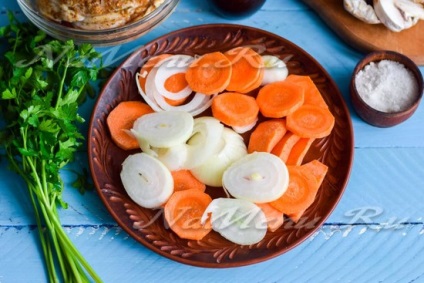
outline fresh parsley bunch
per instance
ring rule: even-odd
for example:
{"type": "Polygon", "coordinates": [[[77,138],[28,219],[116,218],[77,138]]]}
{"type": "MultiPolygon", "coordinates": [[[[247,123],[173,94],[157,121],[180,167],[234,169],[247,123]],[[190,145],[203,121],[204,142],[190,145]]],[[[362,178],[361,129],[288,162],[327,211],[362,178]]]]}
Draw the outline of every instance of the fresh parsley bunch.
{"type": "Polygon", "coordinates": [[[61,226],[57,206],[66,207],[66,203],[62,200],[63,182],[60,176],[60,169],[73,160],[74,154],[81,146],[84,138],[77,125],[85,121],[78,113],[78,108],[90,91],[90,81],[96,81],[100,68],[100,54],[95,51],[91,45],[85,44],[77,46],[71,41],[62,42],[51,38],[30,23],[20,23],[9,13],[10,25],[0,28],[0,42],[7,49],[0,59],[0,110],[4,124],[1,129],[0,142],[11,168],[25,180],[32,203],[50,282],[80,282],[101,281],[73,244],[61,226]]]}

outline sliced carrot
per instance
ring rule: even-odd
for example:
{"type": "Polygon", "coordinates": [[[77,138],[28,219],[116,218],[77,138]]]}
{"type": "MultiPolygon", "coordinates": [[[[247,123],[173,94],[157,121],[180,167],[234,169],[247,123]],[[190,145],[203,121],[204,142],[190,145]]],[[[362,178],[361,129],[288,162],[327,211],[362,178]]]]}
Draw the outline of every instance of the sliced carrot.
{"type": "Polygon", "coordinates": [[[232,68],[231,63],[223,53],[219,52],[211,52],[203,55],[192,62],[187,71],[185,77],[189,85],[193,91],[209,95],[215,94],[224,91],[229,84],[232,72],[232,68]]]}
{"type": "Polygon", "coordinates": [[[272,150],[271,153],[277,156],[282,160],[286,162],[294,145],[300,140],[300,137],[290,132],[287,132],[283,137],[275,146],[272,150]]]}
{"type": "Polygon", "coordinates": [[[320,107],[328,108],[327,104],[323,98],[319,90],[315,84],[309,76],[304,76],[294,75],[292,74],[287,77],[285,81],[294,83],[304,88],[304,104],[308,104],[322,106],[320,107]]]}
{"type": "MultiPolygon", "coordinates": [[[[185,78],[185,73],[178,73],[171,76],[167,79],[166,80],[164,84],[165,89],[172,93],[177,93],[184,89],[188,84],[185,78]]],[[[183,104],[187,99],[188,98],[174,99],[170,99],[166,97],[164,97],[165,101],[170,105],[173,106],[177,106],[183,104]]]]}
{"type": "Polygon", "coordinates": [[[307,174],[314,176],[316,178],[318,187],[320,187],[328,171],[328,166],[317,160],[313,160],[301,166],[302,170],[307,174]]]}
{"type": "Polygon", "coordinates": [[[281,82],[277,82],[266,85],[260,89],[258,94],[256,100],[259,106],[261,112],[263,116],[271,118],[281,118],[286,116],[292,113],[296,110],[303,104],[304,100],[304,90],[300,87],[295,84],[283,81],[281,82]]]}
{"type": "Polygon", "coordinates": [[[257,88],[261,85],[264,73],[264,63],[262,57],[255,51],[249,47],[236,47],[224,53],[225,56],[231,61],[232,67],[232,73],[231,77],[230,82],[226,89],[229,91],[233,91],[242,93],[246,93],[251,91],[257,88]]]}
{"type": "MultiPolygon", "coordinates": [[[[317,182],[317,187],[320,188],[323,182],[328,171],[328,168],[329,167],[317,160],[313,160],[301,166],[303,172],[308,175],[313,176],[316,178],[317,182]]],[[[306,209],[305,207],[305,209],[292,214],[287,215],[292,219],[293,222],[297,223],[303,215],[306,209]]]]}
{"type": "Polygon", "coordinates": [[[287,117],[286,125],[288,130],[301,137],[306,138],[322,138],[328,136],[331,132],[333,128],[335,123],[335,119],[329,109],[314,105],[303,105],[295,111],[289,115],[287,117]]]}
{"type": "Polygon", "coordinates": [[[194,240],[200,240],[212,230],[210,222],[208,222],[203,226],[200,221],[205,210],[212,201],[211,197],[207,194],[197,189],[190,189],[188,190],[178,191],[173,193],[167,202],[164,208],[164,216],[171,230],[177,234],[180,238],[194,240]]]}
{"type": "Polygon", "coordinates": [[[256,152],[270,152],[281,139],[282,139],[286,132],[285,120],[281,119],[274,119],[266,121],[260,123],[251,134],[249,141],[248,148],[248,153],[256,152]]]}
{"type": "Polygon", "coordinates": [[[194,177],[189,170],[180,170],[176,171],[171,171],[172,176],[174,181],[174,191],[179,191],[191,189],[197,189],[203,192],[205,191],[206,187],[205,185],[194,177]]]}
{"type": "Polygon", "coordinates": [[[145,92],[145,88],[146,80],[148,74],[156,65],[156,64],[170,56],[172,56],[169,54],[161,54],[150,58],[141,68],[139,72],[140,76],[138,76],[139,84],[144,93],[145,92]]]}
{"type": "Polygon", "coordinates": [[[269,231],[273,232],[283,225],[284,221],[284,214],[278,210],[276,209],[268,203],[258,203],[255,205],[259,206],[264,213],[267,221],[268,229],[269,231]]]}
{"type": "Polygon", "coordinates": [[[154,112],[152,108],[148,105],[140,101],[123,101],[116,106],[109,114],[107,118],[107,123],[112,139],[116,145],[125,150],[129,150],[139,148],[139,144],[135,137],[134,137],[127,132],[132,128],[135,121],[136,120],[143,115],[154,112]]]}
{"type": "Polygon", "coordinates": [[[315,177],[310,175],[305,174],[305,173],[300,166],[288,166],[289,174],[289,185],[285,193],[278,199],[270,203],[271,206],[287,215],[294,214],[300,211],[303,211],[307,208],[312,204],[314,200],[319,187],[317,185],[317,181],[315,177]]]}
{"type": "Polygon", "coordinates": [[[292,148],[286,161],[286,165],[301,165],[305,156],[312,144],[315,139],[313,138],[300,138],[300,139],[292,148]]]}
{"type": "Polygon", "coordinates": [[[257,119],[259,111],[259,108],[254,98],[250,96],[244,94],[233,92],[227,92],[221,94],[217,96],[213,99],[211,108],[213,116],[220,121],[226,125],[231,126],[242,127],[254,123],[257,119]]]}
{"type": "Polygon", "coordinates": [[[291,214],[288,215],[289,218],[295,223],[299,222],[299,221],[303,215],[306,209],[305,210],[299,211],[295,213],[291,214]]]}

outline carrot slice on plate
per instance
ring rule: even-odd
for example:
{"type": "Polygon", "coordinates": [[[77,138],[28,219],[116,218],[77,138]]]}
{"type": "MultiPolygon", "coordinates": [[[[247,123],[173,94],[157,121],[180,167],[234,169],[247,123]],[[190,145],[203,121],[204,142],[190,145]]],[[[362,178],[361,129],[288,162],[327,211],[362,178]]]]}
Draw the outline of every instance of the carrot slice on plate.
{"type": "Polygon", "coordinates": [[[300,137],[290,132],[287,132],[283,137],[275,146],[272,150],[271,153],[279,157],[282,161],[286,162],[294,145],[300,140],[300,137]]]}
{"type": "MultiPolygon", "coordinates": [[[[308,175],[313,176],[316,178],[317,182],[317,187],[320,188],[323,182],[328,171],[328,168],[329,167],[317,160],[313,160],[301,166],[300,167],[303,172],[308,175]]],[[[306,210],[306,207],[304,210],[296,211],[298,212],[294,213],[288,215],[293,222],[297,223],[303,215],[306,210]]]]}
{"type": "Polygon", "coordinates": [[[316,194],[318,190],[317,181],[315,177],[305,173],[300,166],[288,166],[289,174],[289,185],[285,193],[278,199],[270,203],[271,206],[287,215],[294,214],[300,211],[303,211],[311,205],[315,199],[316,194]]]}
{"type": "Polygon", "coordinates": [[[232,67],[232,73],[231,77],[230,82],[226,89],[228,91],[232,91],[236,92],[245,93],[249,92],[257,88],[261,85],[264,73],[264,65],[263,58],[255,51],[249,47],[236,47],[224,53],[225,56],[231,61],[232,67]]]}
{"type": "Polygon", "coordinates": [[[212,95],[224,91],[229,84],[232,72],[232,68],[231,63],[223,53],[219,52],[211,52],[203,55],[192,62],[187,71],[185,77],[189,85],[193,91],[202,93],[206,95],[212,95]]]}
{"type": "Polygon", "coordinates": [[[256,100],[259,106],[260,110],[263,116],[271,118],[281,118],[286,116],[292,113],[296,110],[303,104],[304,100],[304,89],[292,83],[288,83],[284,81],[266,85],[260,89],[258,94],[256,100]]]}
{"type": "Polygon", "coordinates": [[[179,191],[191,189],[197,189],[203,192],[204,192],[206,188],[205,184],[204,184],[195,178],[189,170],[179,170],[177,171],[171,171],[172,176],[174,181],[174,191],[179,191]]]}
{"type": "Polygon", "coordinates": [[[267,222],[268,230],[272,232],[276,231],[279,227],[283,225],[284,221],[284,214],[278,210],[276,209],[268,203],[256,203],[257,207],[258,205],[264,213],[267,220],[267,222]]]}
{"type": "MultiPolygon", "coordinates": [[[[185,78],[185,73],[177,73],[166,79],[164,85],[165,89],[172,93],[177,93],[186,88],[188,84],[185,78]]],[[[173,106],[177,106],[183,104],[187,99],[188,98],[174,99],[170,99],[166,97],[164,97],[165,101],[170,105],[173,106]]]]}
{"type": "Polygon", "coordinates": [[[315,84],[309,76],[304,76],[294,75],[292,74],[287,77],[285,81],[294,83],[298,85],[304,89],[304,104],[308,104],[322,106],[320,107],[328,108],[328,106],[325,101],[316,85],[315,84]]]}
{"type": "Polygon", "coordinates": [[[209,221],[203,226],[200,221],[202,216],[207,207],[212,201],[211,197],[207,194],[197,189],[191,189],[174,192],[165,205],[164,210],[164,216],[172,231],[176,233],[180,238],[194,240],[200,240],[212,230],[211,225],[209,221]]]}
{"type": "Polygon", "coordinates": [[[328,171],[328,166],[317,160],[313,160],[301,166],[301,167],[303,171],[307,174],[314,176],[316,178],[318,187],[320,187],[323,182],[328,171]]]}
{"type": "Polygon", "coordinates": [[[301,137],[306,138],[322,138],[328,136],[331,132],[333,128],[335,123],[335,119],[329,109],[314,105],[303,105],[295,111],[289,115],[287,117],[286,125],[288,130],[301,137]]]}
{"type": "Polygon", "coordinates": [[[134,122],[140,117],[146,114],[154,112],[152,108],[148,105],[140,101],[123,101],[116,106],[109,114],[107,118],[107,123],[112,140],[114,141],[116,145],[125,150],[137,149],[139,146],[137,139],[127,132],[133,127],[134,122]]]}
{"type": "Polygon", "coordinates": [[[305,156],[315,139],[313,138],[300,138],[300,139],[293,147],[290,152],[286,161],[286,165],[301,165],[305,156]]]}
{"type": "Polygon", "coordinates": [[[285,120],[281,119],[274,119],[266,121],[260,123],[251,134],[249,141],[248,148],[248,154],[256,151],[261,152],[270,152],[281,139],[282,139],[286,132],[285,120]]]}
{"type": "Polygon", "coordinates": [[[214,98],[212,102],[212,113],[215,118],[219,120],[223,123],[229,126],[244,127],[242,126],[250,125],[256,121],[259,113],[259,108],[254,98],[250,96],[244,94],[233,92],[227,92],[219,95],[214,98]]]}

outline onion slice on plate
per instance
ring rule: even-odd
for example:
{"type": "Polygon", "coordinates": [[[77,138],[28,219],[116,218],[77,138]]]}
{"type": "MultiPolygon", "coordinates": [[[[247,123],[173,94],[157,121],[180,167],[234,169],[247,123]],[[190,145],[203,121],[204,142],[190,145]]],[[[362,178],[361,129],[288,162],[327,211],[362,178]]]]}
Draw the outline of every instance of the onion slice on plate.
{"type": "Polygon", "coordinates": [[[218,151],[208,158],[204,163],[197,167],[191,169],[191,173],[200,181],[209,186],[218,187],[222,187],[222,177],[225,170],[234,162],[241,158],[247,154],[247,149],[242,137],[238,134],[228,128],[224,128],[220,144],[218,151]]]}
{"type": "Polygon", "coordinates": [[[169,170],[157,159],[145,153],[137,153],[126,158],[122,165],[122,169],[120,176],[124,187],[130,198],[139,205],[146,208],[158,208],[166,202],[173,192],[173,179],[169,170]]]}
{"type": "MultiPolygon", "coordinates": [[[[195,93],[193,97],[186,103],[181,105],[175,106],[171,105],[165,100],[165,96],[161,93],[159,91],[155,82],[158,70],[158,68],[153,68],[147,75],[146,80],[145,93],[139,83],[138,77],[141,76],[138,72],[136,75],[136,79],[138,91],[144,100],[151,108],[157,112],[162,111],[184,111],[190,113],[193,117],[201,113],[210,107],[212,103],[212,99],[217,95],[206,95],[202,93],[195,93]]],[[[157,64],[161,64],[165,59],[157,64]]],[[[170,99],[176,99],[175,97],[170,99]]]]}
{"type": "Polygon", "coordinates": [[[245,156],[234,163],[224,172],[223,179],[223,187],[234,197],[257,203],[264,203],[273,201],[282,196],[287,189],[289,182],[289,176],[287,167],[280,158],[270,153],[262,152],[255,152],[245,156]]]}
{"type": "Polygon", "coordinates": [[[136,120],[133,125],[132,132],[138,139],[142,139],[147,142],[150,146],[154,147],[165,148],[174,146],[180,144],[185,143],[189,138],[192,135],[194,123],[193,117],[189,113],[178,111],[164,111],[162,112],[157,112],[146,114],[136,120]]]}
{"type": "Polygon", "coordinates": [[[264,64],[264,75],[261,86],[268,84],[276,82],[285,80],[287,78],[288,74],[288,69],[284,61],[277,57],[278,56],[268,55],[262,55],[263,60],[264,64]]]}
{"type": "Polygon", "coordinates": [[[193,91],[188,85],[183,89],[176,93],[168,91],[165,86],[165,83],[168,79],[177,74],[186,72],[190,63],[195,59],[191,56],[185,55],[173,55],[159,62],[156,66],[157,68],[155,72],[154,79],[154,83],[158,92],[163,96],[169,99],[174,100],[183,99],[188,97],[193,91]]]}
{"type": "Polygon", "coordinates": [[[212,117],[203,117],[194,119],[194,124],[193,133],[191,137],[187,142],[188,152],[188,157],[186,165],[186,169],[190,169],[201,165],[213,155],[218,149],[221,142],[221,139],[224,127],[220,122],[220,121],[212,117]]]}
{"type": "Polygon", "coordinates": [[[267,230],[267,221],[264,213],[258,206],[253,203],[246,200],[227,198],[217,198],[212,201],[207,208],[201,218],[201,222],[203,225],[210,216],[211,219],[212,229],[217,232],[230,241],[242,245],[249,245],[257,243],[265,237],[267,230]]]}

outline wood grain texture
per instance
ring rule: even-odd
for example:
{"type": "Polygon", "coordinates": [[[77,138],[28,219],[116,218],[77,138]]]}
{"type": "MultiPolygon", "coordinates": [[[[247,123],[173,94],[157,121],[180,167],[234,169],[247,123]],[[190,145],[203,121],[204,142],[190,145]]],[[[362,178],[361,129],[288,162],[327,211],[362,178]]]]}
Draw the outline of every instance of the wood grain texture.
{"type": "Polygon", "coordinates": [[[322,19],[342,38],[349,44],[358,49],[364,52],[379,50],[391,50],[396,51],[408,56],[415,62],[420,65],[424,65],[424,21],[420,21],[417,25],[401,32],[393,32],[389,30],[382,24],[373,25],[367,24],[357,19],[344,10],[342,0],[302,0],[306,3],[319,14],[322,19]]]}

